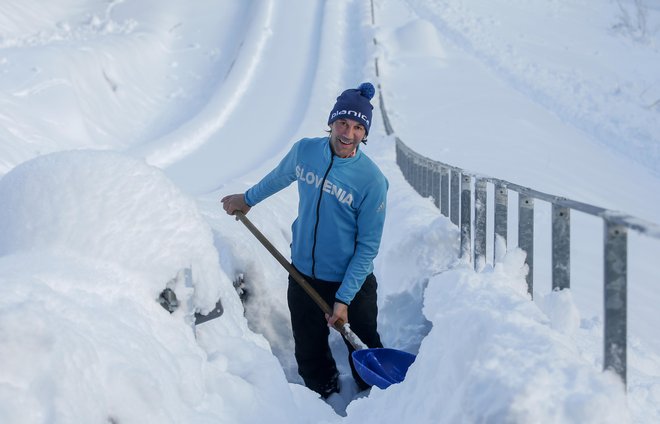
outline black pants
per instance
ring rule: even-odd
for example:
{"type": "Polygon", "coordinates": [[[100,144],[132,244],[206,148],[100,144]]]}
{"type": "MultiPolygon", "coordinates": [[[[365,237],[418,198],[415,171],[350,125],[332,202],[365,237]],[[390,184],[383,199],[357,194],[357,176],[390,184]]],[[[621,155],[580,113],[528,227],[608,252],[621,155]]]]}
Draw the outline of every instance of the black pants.
{"type": "MultiPolygon", "coordinates": [[[[323,312],[320,308],[290,275],[287,296],[291,318],[298,370],[307,387],[326,397],[336,388],[338,372],[328,344],[329,328],[323,312]]],[[[348,308],[348,317],[351,329],[369,348],[383,347],[377,329],[377,282],[374,275],[370,274],[348,308]]],[[[331,307],[335,302],[335,294],[341,283],[313,279],[305,276],[308,282],[331,307]]],[[[362,391],[370,386],[360,378],[355,369],[351,356],[354,349],[349,343],[345,341],[349,351],[349,361],[354,379],[362,391]]]]}

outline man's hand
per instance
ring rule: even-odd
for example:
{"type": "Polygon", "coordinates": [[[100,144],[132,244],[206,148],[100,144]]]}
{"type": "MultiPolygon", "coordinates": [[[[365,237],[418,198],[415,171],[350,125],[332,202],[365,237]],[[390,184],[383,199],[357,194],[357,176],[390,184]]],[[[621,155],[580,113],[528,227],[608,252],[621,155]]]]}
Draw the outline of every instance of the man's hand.
{"type": "Polygon", "coordinates": [[[251,208],[251,207],[247,205],[245,201],[244,194],[234,194],[223,197],[221,200],[224,209],[229,215],[233,215],[237,210],[247,214],[251,208]]]}
{"type": "Polygon", "coordinates": [[[344,323],[348,323],[348,306],[340,302],[335,302],[334,305],[333,312],[332,316],[325,314],[326,319],[328,323],[328,326],[333,327],[337,321],[341,319],[344,323]]]}

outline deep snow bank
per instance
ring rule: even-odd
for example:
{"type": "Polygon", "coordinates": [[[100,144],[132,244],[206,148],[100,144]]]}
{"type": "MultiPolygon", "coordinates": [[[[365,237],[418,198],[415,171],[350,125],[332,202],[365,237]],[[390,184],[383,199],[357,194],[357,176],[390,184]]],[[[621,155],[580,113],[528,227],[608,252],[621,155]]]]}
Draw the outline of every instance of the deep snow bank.
{"type": "MultiPolygon", "coordinates": [[[[348,412],[351,423],[366,420],[389,422],[434,422],[438,423],[469,422],[605,422],[618,423],[630,421],[624,387],[614,374],[601,372],[583,359],[571,339],[553,328],[547,317],[527,296],[525,282],[524,252],[514,249],[494,268],[481,273],[474,272],[469,264],[457,266],[430,279],[424,294],[424,313],[434,326],[422,342],[416,362],[411,366],[404,382],[385,391],[373,388],[368,402],[361,399],[349,405],[348,412]]],[[[559,304],[571,301],[558,299],[559,304]]],[[[561,296],[555,292],[549,296],[561,296]]]]}
{"type": "MultiPolygon", "coordinates": [[[[307,421],[295,402],[308,402],[315,397],[299,386],[292,393],[279,365],[264,339],[248,331],[240,302],[228,277],[221,271],[210,231],[192,200],[186,197],[157,169],[131,158],[111,152],[77,151],[47,155],[22,164],[0,180],[0,354],[0,422],[260,422],[291,422],[292,417],[307,421]],[[193,288],[181,282],[174,288],[184,305],[171,316],[155,300],[170,279],[183,267],[193,267],[193,288]],[[221,295],[226,314],[193,330],[189,318],[194,308],[210,308],[221,295]]],[[[316,417],[333,416],[322,404],[319,411],[306,406],[316,417]]]]}

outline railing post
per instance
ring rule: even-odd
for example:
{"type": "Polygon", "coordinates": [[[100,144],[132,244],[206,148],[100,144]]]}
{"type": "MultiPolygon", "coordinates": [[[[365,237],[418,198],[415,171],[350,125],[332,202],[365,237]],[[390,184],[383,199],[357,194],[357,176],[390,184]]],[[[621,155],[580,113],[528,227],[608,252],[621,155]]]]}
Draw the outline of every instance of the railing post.
{"type": "Polygon", "coordinates": [[[519,193],[519,209],[518,232],[518,246],[526,252],[526,262],[528,266],[528,272],[526,279],[529,294],[533,299],[533,274],[534,252],[534,198],[519,193]]]}
{"type": "Polygon", "coordinates": [[[427,196],[426,189],[426,159],[422,158],[421,158],[419,162],[419,174],[418,172],[419,180],[418,191],[420,195],[424,198],[428,197],[427,196]]]}
{"type": "Polygon", "coordinates": [[[621,225],[612,224],[605,220],[604,269],[604,305],[605,309],[604,322],[604,369],[615,371],[626,385],[627,373],[627,247],[627,228],[621,225]]]}
{"type": "Polygon", "coordinates": [[[553,203],[552,208],[552,290],[561,290],[566,288],[570,288],[570,209],[553,203]]]}
{"type": "Polygon", "coordinates": [[[487,236],[487,181],[478,177],[475,181],[475,222],[474,251],[475,255],[474,266],[477,271],[486,264],[487,236]]]}
{"type": "Polygon", "coordinates": [[[461,234],[461,257],[471,263],[471,186],[471,176],[463,174],[461,181],[461,220],[460,224],[461,234]]]}
{"type": "Polygon", "coordinates": [[[414,190],[418,192],[419,190],[419,171],[420,167],[419,164],[419,160],[415,155],[413,158],[413,163],[412,178],[411,185],[413,186],[414,190]]]}
{"type": "Polygon", "coordinates": [[[406,151],[402,148],[401,150],[402,158],[402,165],[401,170],[405,180],[409,182],[408,176],[409,170],[409,157],[406,151]]]}
{"type": "Polygon", "coordinates": [[[431,177],[432,179],[431,189],[432,195],[436,208],[440,209],[440,168],[438,164],[434,162],[432,169],[431,177]]]}
{"type": "Polygon", "coordinates": [[[417,160],[416,157],[411,154],[410,157],[410,162],[409,181],[410,185],[415,189],[416,179],[417,164],[417,160]]]}
{"type": "Polygon", "coordinates": [[[449,217],[449,170],[445,167],[441,167],[440,196],[440,206],[441,212],[445,217],[449,217]]]}
{"type": "Polygon", "coordinates": [[[423,168],[424,184],[423,183],[424,190],[424,197],[426,198],[432,195],[432,164],[430,160],[425,160],[423,164],[424,170],[423,168]]]}
{"type": "Polygon", "coordinates": [[[428,184],[427,171],[427,166],[428,162],[426,159],[422,159],[420,165],[420,190],[424,198],[428,197],[427,182],[428,184]]]}
{"type": "Polygon", "coordinates": [[[415,188],[417,192],[421,194],[423,185],[423,176],[424,170],[423,161],[422,159],[418,157],[416,162],[417,166],[416,173],[416,181],[415,188]]]}
{"type": "Polygon", "coordinates": [[[460,174],[457,170],[451,169],[451,187],[450,194],[451,198],[450,207],[450,218],[451,222],[458,226],[459,224],[459,205],[460,197],[459,199],[460,181],[460,174]]]}
{"type": "Polygon", "coordinates": [[[508,202],[508,190],[505,184],[499,182],[495,184],[494,221],[494,263],[505,254],[506,249],[507,237],[508,202]],[[498,235],[504,243],[504,252],[498,251],[503,247],[498,245],[498,235]]]}

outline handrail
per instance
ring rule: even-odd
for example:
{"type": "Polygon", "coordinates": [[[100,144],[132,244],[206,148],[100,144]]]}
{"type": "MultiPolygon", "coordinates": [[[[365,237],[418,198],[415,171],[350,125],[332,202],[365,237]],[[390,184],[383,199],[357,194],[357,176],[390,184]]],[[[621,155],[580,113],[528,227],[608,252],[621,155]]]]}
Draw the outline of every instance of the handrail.
{"type": "MultiPolygon", "coordinates": [[[[483,175],[425,157],[414,151],[396,136],[386,111],[380,83],[378,87],[380,107],[387,135],[395,135],[396,145],[396,161],[405,178],[420,195],[433,198],[436,207],[455,224],[459,227],[461,232],[460,255],[471,262],[473,254],[475,270],[485,263],[486,253],[487,228],[486,224],[487,184],[495,186],[493,239],[502,239],[506,244],[508,219],[508,191],[518,192],[518,246],[527,253],[526,263],[530,269],[526,277],[530,297],[533,293],[534,233],[534,200],[546,201],[552,205],[552,288],[559,290],[570,287],[570,211],[574,210],[601,218],[604,223],[604,362],[603,369],[615,371],[626,385],[627,371],[627,234],[629,229],[650,237],[660,239],[660,225],[625,214],[571,199],[546,193],[504,180],[483,175]],[[471,218],[471,209],[474,201],[474,223],[471,218]],[[474,231],[474,252],[471,244],[474,231]]],[[[495,242],[494,257],[501,257],[497,249],[503,244],[495,242]]],[[[379,77],[377,57],[375,63],[377,77],[379,77]]]]}

